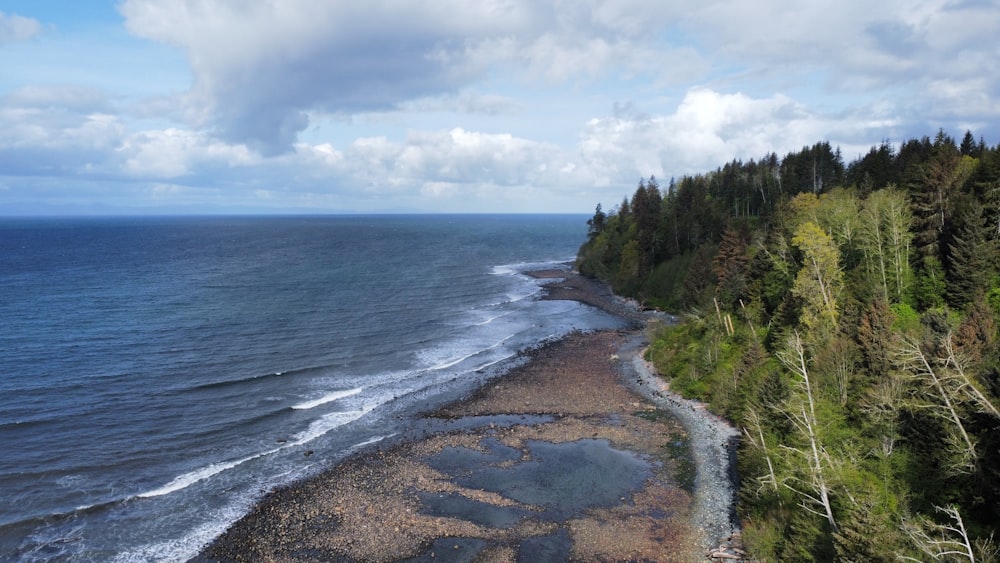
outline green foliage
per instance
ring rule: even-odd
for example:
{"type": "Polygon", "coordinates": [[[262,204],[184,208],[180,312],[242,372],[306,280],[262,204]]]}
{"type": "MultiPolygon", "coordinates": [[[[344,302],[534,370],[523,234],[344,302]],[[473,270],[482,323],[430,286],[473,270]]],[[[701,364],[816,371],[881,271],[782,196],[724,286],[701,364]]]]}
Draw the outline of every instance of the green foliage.
{"type": "Polygon", "coordinates": [[[645,286],[645,294],[649,296],[648,303],[666,310],[679,311],[685,309],[685,303],[683,291],[685,277],[689,269],[693,254],[688,253],[675,256],[655,266],[648,279],[645,286]]]}
{"type": "Polygon", "coordinates": [[[895,303],[891,307],[894,317],[891,327],[894,332],[905,335],[914,335],[918,332],[920,324],[920,315],[909,305],[905,303],[895,303]]]}
{"type": "Polygon", "coordinates": [[[802,266],[795,279],[792,292],[802,303],[800,322],[813,338],[823,340],[833,335],[837,328],[839,315],[838,302],[843,286],[843,273],[839,265],[840,255],[830,236],[814,223],[808,220],[797,228],[791,243],[803,253],[802,266]]]}
{"type": "Polygon", "coordinates": [[[838,152],[823,142],[781,159],[773,154],[747,162],[734,161],[708,174],[672,180],[665,191],[652,179],[642,180],[632,198],[605,215],[598,207],[576,262],[581,272],[607,280],[617,292],[687,316],[677,325],[662,327],[652,338],[648,356],[676,393],[705,402],[744,431],[737,462],[741,480],[739,507],[746,542],[756,559],[774,561],[886,561],[927,556],[921,538],[938,538],[950,518],[961,517],[971,545],[982,554],[992,553],[989,538],[1000,520],[1000,202],[1000,147],[990,148],[966,134],[960,146],[941,131],[934,137],[905,141],[897,150],[885,142],[845,168],[838,152]]]}
{"type": "Polygon", "coordinates": [[[636,287],[639,282],[640,264],[639,249],[638,242],[634,240],[627,242],[622,250],[617,272],[614,278],[612,286],[615,291],[621,294],[634,295],[636,291],[636,287]]]}
{"type": "Polygon", "coordinates": [[[922,257],[921,267],[917,274],[914,290],[914,300],[921,309],[940,307],[944,305],[944,296],[946,288],[945,272],[940,260],[935,256],[931,255],[922,257]]]}

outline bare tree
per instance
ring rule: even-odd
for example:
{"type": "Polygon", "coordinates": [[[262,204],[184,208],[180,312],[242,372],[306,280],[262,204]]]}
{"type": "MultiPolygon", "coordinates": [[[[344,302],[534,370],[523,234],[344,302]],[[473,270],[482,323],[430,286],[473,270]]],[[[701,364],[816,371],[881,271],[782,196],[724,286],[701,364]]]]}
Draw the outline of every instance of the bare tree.
{"type": "Polygon", "coordinates": [[[782,363],[799,378],[798,385],[800,389],[800,404],[792,406],[786,413],[793,425],[808,442],[808,448],[804,449],[783,445],[783,448],[803,458],[807,464],[807,473],[805,478],[797,479],[801,486],[796,487],[784,482],[784,486],[803,497],[800,506],[811,513],[824,517],[835,532],[838,528],[833,512],[826,468],[832,467],[833,460],[823,446],[819,437],[814,394],[806,359],[805,347],[797,330],[789,337],[786,349],[778,355],[782,363]]]}
{"type": "Polygon", "coordinates": [[[956,351],[953,341],[953,337],[950,332],[943,340],[942,345],[945,356],[941,361],[947,369],[946,374],[949,383],[955,393],[961,397],[967,397],[976,407],[978,411],[1000,418],[1000,410],[992,400],[987,397],[980,384],[968,371],[967,362],[963,356],[956,351]]]}
{"type": "Polygon", "coordinates": [[[951,469],[956,473],[971,473],[974,469],[978,456],[973,438],[967,430],[958,409],[960,397],[956,394],[948,366],[943,365],[924,351],[918,342],[904,338],[898,357],[901,365],[911,381],[910,389],[913,400],[909,402],[910,406],[924,410],[947,423],[950,430],[948,439],[959,459],[951,469]]]}
{"type": "MultiPolygon", "coordinates": [[[[916,547],[930,559],[940,561],[968,561],[972,563],[979,561],[994,561],[1000,553],[993,541],[993,535],[984,541],[976,542],[972,540],[957,507],[934,507],[949,518],[949,522],[944,524],[935,523],[926,518],[920,518],[913,520],[903,520],[903,530],[916,547]]],[[[924,561],[912,557],[900,555],[900,559],[908,561],[924,561]]]]}
{"type": "Polygon", "coordinates": [[[898,375],[893,373],[883,378],[870,390],[868,396],[861,402],[861,409],[870,419],[874,428],[878,431],[881,444],[881,455],[886,458],[893,453],[896,441],[899,435],[898,426],[899,428],[898,416],[899,408],[905,393],[904,382],[898,375]]]}
{"type": "Polygon", "coordinates": [[[764,436],[763,429],[759,414],[755,408],[749,407],[745,418],[749,427],[743,427],[743,432],[746,436],[750,444],[762,451],[768,468],[768,474],[757,478],[760,485],[757,492],[758,494],[766,488],[769,488],[776,492],[778,491],[778,481],[767,443],[764,436]]]}

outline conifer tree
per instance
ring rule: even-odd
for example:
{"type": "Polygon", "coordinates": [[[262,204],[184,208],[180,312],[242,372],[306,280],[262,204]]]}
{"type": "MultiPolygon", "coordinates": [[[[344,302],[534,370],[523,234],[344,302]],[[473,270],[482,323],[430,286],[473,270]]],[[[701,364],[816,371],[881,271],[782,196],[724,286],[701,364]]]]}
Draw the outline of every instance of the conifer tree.
{"type": "Polygon", "coordinates": [[[749,258],[747,254],[747,244],[742,234],[734,228],[728,227],[723,233],[718,252],[712,263],[712,268],[717,280],[716,293],[722,303],[730,307],[748,291],[746,273],[749,266],[749,258]]]}
{"type": "Polygon", "coordinates": [[[914,198],[914,212],[918,219],[917,242],[923,256],[932,256],[940,258],[942,254],[942,239],[951,216],[953,198],[957,190],[956,172],[960,161],[960,154],[952,139],[940,130],[934,142],[931,157],[920,167],[921,174],[914,198]]]}
{"type": "Polygon", "coordinates": [[[976,294],[988,291],[997,272],[998,257],[1000,257],[1000,248],[997,240],[991,235],[990,228],[986,223],[981,206],[976,206],[964,213],[958,230],[949,246],[950,254],[950,267],[948,273],[948,300],[953,306],[961,308],[972,302],[976,294]]]}

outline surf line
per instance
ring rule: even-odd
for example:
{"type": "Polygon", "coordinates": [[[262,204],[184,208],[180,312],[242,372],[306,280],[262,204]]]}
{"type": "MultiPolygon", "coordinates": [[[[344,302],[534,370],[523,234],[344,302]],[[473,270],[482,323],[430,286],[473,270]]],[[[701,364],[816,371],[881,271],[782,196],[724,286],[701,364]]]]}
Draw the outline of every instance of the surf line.
{"type": "Polygon", "coordinates": [[[365,389],[362,387],[352,389],[335,391],[316,399],[308,401],[290,407],[295,410],[308,410],[324,404],[348,397],[361,393],[365,389]]]}

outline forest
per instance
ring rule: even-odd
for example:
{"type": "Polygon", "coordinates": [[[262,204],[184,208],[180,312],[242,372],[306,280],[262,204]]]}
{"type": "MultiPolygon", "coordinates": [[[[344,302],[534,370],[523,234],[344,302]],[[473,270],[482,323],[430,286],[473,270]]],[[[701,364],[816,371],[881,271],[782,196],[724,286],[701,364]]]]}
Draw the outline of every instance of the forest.
{"type": "Polygon", "coordinates": [[[850,163],[826,141],[779,158],[773,153],[748,162],[732,161],[711,172],[672,180],[663,188],[655,177],[640,180],[634,194],[607,212],[598,204],[575,264],[581,273],[607,281],[619,295],[634,297],[645,306],[679,314],[680,322],[656,328],[647,353],[675,392],[701,400],[740,429],[738,510],[745,543],[755,558],[770,561],[999,561],[1000,553],[1000,419],[1000,145],[991,147],[968,131],[959,142],[941,130],[935,136],[879,145],[850,163]]]}

